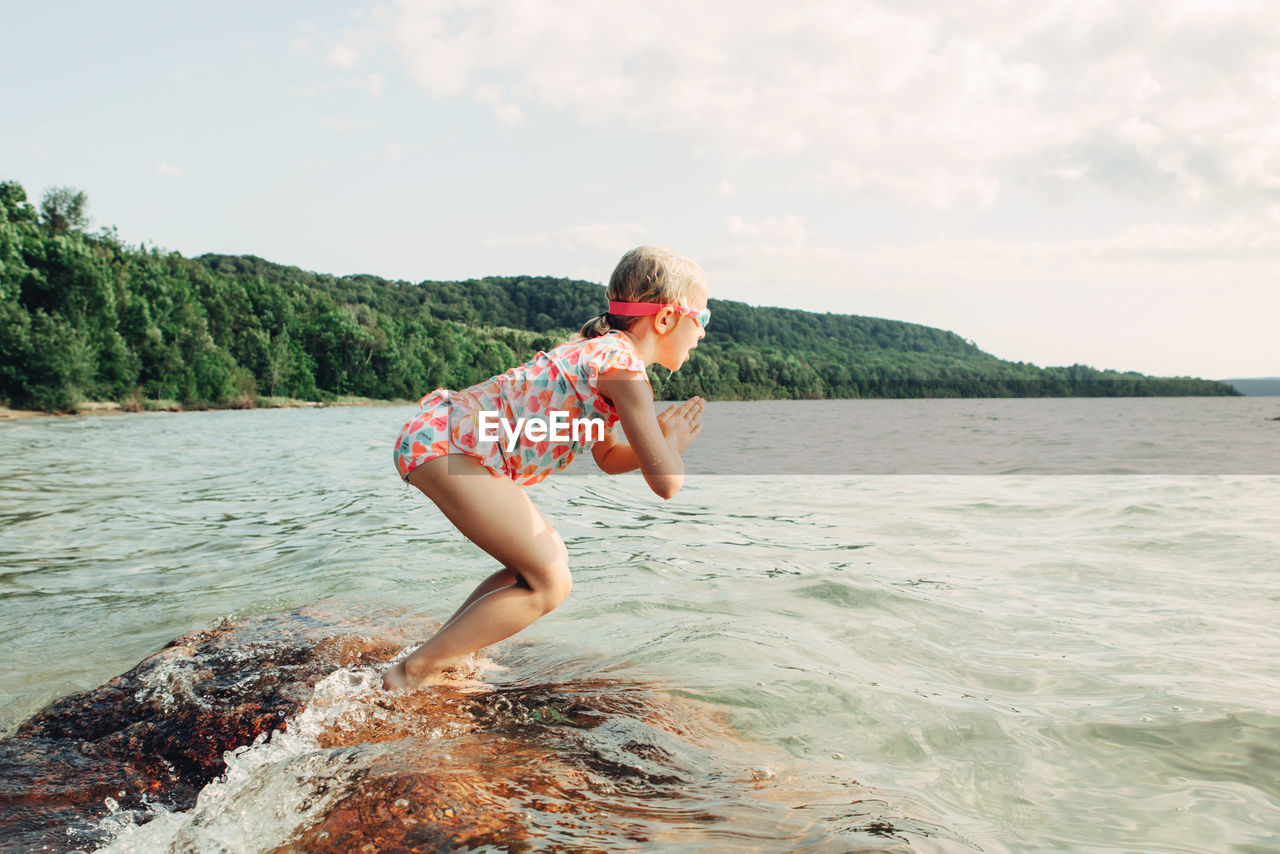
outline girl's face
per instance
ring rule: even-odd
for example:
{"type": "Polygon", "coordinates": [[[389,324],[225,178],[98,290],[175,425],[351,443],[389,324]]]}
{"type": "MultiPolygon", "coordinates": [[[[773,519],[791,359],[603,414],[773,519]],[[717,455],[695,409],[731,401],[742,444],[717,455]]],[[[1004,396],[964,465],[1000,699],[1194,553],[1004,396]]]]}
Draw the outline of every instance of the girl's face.
{"type": "MultiPolygon", "coordinates": [[[[660,335],[658,343],[657,362],[672,371],[678,370],[688,359],[690,352],[705,335],[705,332],[692,317],[672,312],[667,330],[660,335]]],[[[709,290],[704,282],[699,282],[690,291],[689,307],[698,310],[706,308],[709,290]]]]}

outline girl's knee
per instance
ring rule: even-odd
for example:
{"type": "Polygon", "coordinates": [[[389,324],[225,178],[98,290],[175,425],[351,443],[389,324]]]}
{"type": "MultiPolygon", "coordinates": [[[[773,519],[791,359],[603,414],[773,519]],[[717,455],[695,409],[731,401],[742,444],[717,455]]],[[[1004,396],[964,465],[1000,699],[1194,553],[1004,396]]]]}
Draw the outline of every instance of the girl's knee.
{"type": "Polygon", "coordinates": [[[562,574],[557,576],[552,583],[545,599],[546,612],[553,610],[561,604],[568,596],[572,588],[572,580],[570,572],[566,566],[562,574]]]}
{"type": "Polygon", "coordinates": [[[572,580],[567,559],[567,554],[562,548],[557,560],[535,572],[522,574],[522,579],[535,595],[541,611],[546,614],[558,607],[570,593],[572,586],[572,580]]]}
{"type": "Polygon", "coordinates": [[[568,576],[568,554],[566,545],[558,532],[551,530],[553,535],[556,548],[554,560],[557,569],[563,569],[564,574],[568,576]]]}
{"type": "Polygon", "coordinates": [[[557,532],[556,537],[558,548],[558,557],[556,570],[553,576],[553,601],[552,608],[558,606],[570,594],[572,587],[572,579],[569,565],[567,548],[557,532]]]}

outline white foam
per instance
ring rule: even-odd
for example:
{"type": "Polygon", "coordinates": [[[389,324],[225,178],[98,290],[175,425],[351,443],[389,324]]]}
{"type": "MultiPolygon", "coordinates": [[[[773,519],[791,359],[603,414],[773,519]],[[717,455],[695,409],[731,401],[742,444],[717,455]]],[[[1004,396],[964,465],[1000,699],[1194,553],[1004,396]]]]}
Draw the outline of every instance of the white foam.
{"type": "MultiPolygon", "coordinates": [[[[346,724],[378,719],[386,712],[370,700],[380,692],[381,672],[371,667],[339,669],[316,684],[311,702],[282,730],[262,734],[251,744],[225,753],[226,773],[202,789],[192,810],[174,812],[149,804],[151,819],[140,825],[130,815],[114,812],[103,819],[101,827],[117,834],[110,843],[99,849],[100,854],[150,854],[163,851],[201,853],[266,850],[283,844],[316,820],[348,792],[360,764],[355,758],[368,746],[322,749],[319,736],[341,719],[346,724]]],[[[141,690],[160,690],[163,684],[181,690],[187,674],[178,659],[141,690]]]]}
{"type": "Polygon", "coordinates": [[[178,708],[177,698],[208,710],[212,707],[202,698],[196,687],[203,677],[208,675],[208,668],[189,648],[175,647],[161,653],[158,661],[140,675],[141,686],[135,693],[135,699],[140,702],[158,700],[165,712],[173,712],[178,708]]]}
{"type": "MultiPolygon", "coordinates": [[[[99,821],[98,827],[113,836],[112,841],[98,850],[99,854],[150,854],[167,851],[188,854],[265,850],[280,846],[322,817],[348,790],[361,765],[360,755],[376,748],[370,745],[326,749],[321,746],[320,735],[330,730],[389,720],[390,711],[378,699],[382,694],[382,667],[367,666],[338,669],[317,683],[309,704],[286,724],[285,729],[259,735],[253,743],[225,752],[226,772],[204,787],[190,811],[171,811],[159,805],[146,804],[147,821],[139,823],[132,812],[119,811],[118,805],[99,821]]],[[[164,709],[174,709],[176,696],[203,706],[196,684],[208,675],[206,665],[188,651],[178,648],[144,675],[137,699],[159,699],[164,709]]],[[[462,661],[457,669],[460,682],[476,689],[490,687],[483,680],[486,669],[505,670],[485,655],[475,654],[462,661]]],[[[426,734],[436,740],[457,734],[443,726],[426,734]]],[[[413,646],[402,649],[390,662],[400,661],[412,651],[413,646]]]]}

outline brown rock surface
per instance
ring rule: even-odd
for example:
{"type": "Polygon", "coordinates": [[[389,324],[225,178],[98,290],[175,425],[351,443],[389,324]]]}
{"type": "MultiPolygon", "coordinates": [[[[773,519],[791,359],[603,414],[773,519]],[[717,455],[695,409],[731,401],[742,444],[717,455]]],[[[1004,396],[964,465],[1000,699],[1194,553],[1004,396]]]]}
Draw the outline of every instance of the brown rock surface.
{"type": "Polygon", "coordinates": [[[278,728],[310,700],[314,683],[337,668],[360,662],[386,660],[408,642],[403,638],[374,640],[357,634],[344,621],[313,610],[257,617],[182,636],[128,672],[95,689],[63,698],[26,721],[14,734],[0,741],[0,851],[64,850],[70,842],[86,846],[100,840],[90,820],[106,813],[105,799],[111,797],[125,810],[145,808],[144,799],[177,810],[190,808],[201,788],[224,771],[223,753],[278,728]]]}

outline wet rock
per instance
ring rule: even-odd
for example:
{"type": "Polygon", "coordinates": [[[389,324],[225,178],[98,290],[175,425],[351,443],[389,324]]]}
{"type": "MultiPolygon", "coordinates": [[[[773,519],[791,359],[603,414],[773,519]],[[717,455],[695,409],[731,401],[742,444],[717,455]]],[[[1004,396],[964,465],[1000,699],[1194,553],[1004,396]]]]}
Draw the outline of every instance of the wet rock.
{"type": "Polygon", "coordinates": [[[48,706],[0,743],[0,851],[89,849],[106,842],[126,823],[140,836],[134,850],[365,851],[444,851],[486,846],[510,850],[606,850],[686,844],[694,838],[713,848],[904,850],[892,824],[861,806],[798,810],[788,776],[760,772],[761,747],[741,743],[709,707],[650,686],[597,677],[524,685],[518,647],[506,660],[512,669],[502,683],[443,686],[419,692],[383,692],[376,686],[380,664],[429,631],[426,624],[400,615],[345,616],[313,608],[230,623],[180,638],[121,677],[48,706]]]}
{"type": "Polygon", "coordinates": [[[598,679],[470,693],[442,690],[394,697],[393,724],[376,730],[338,723],[324,740],[331,745],[365,744],[368,754],[360,780],[313,825],[277,852],[357,851],[372,843],[376,850],[443,851],[482,845],[518,850],[558,847],[613,849],[623,841],[652,843],[674,831],[671,823],[711,825],[728,817],[707,808],[707,803],[740,801],[745,778],[728,776],[717,783],[707,779],[709,757],[696,749],[684,758],[658,743],[666,736],[689,747],[708,723],[707,713],[691,704],[612,680],[598,679]],[[414,731],[420,721],[445,722],[452,728],[448,738],[423,738],[414,731]],[[688,796],[686,789],[702,787],[702,798],[688,796]]]}
{"type": "Polygon", "coordinates": [[[183,636],[127,673],[97,688],[61,699],[23,723],[14,734],[0,741],[0,851],[59,850],[101,842],[102,832],[89,825],[106,812],[106,798],[112,798],[122,810],[144,811],[148,802],[177,810],[189,809],[202,787],[224,771],[223,753],[279,728],[309,700],[316,682],[335,669],[365,660],[384,661],[407,643],[406,637],[371,639],[352,631],[351,621],[312,610],[252,618],[183,636]]]}

